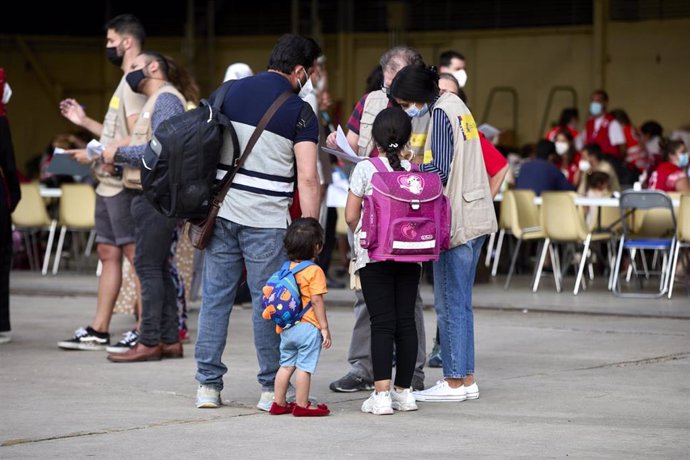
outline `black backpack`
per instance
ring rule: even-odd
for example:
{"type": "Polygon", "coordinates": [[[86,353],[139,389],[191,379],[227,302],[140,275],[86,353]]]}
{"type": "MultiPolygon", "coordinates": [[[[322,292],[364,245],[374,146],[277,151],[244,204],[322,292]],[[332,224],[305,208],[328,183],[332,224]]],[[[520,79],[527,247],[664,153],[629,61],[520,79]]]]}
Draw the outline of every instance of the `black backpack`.
{"type": "Polygon", "coordinates": [[[202,100],[197,108],[172,117],[164,121],[159,125],[147,146],[142,160],[141,171],[142,186],[144,195],[159,212],[166,216],[187,219],[202,218],[207,215],[215,191],[214,184],[222,147],[225,139],[232,141],[234,156],[240,153],[238,138],[230,121],[221,111],[225,96],[233,81],[228,81],[216,90],[213,106],[206,100],[202,100]]]}

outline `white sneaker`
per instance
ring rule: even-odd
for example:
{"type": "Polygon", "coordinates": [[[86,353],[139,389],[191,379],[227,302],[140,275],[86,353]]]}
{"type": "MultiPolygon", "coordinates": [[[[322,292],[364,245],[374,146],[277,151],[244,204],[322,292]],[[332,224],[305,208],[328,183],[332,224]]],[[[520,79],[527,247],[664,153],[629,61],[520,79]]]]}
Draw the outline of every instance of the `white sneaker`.
{"type": "Polygon", "coordinates": [[[392,408],[399,411],[414,411],[418,409],[415,398],[412,393],[411,389],[408,388],[401,391],[396,391],[394,388],[391,392],[392,408]]]}
{"type": "Polygon", "coordinates": [[[465,401],[467,398],[465,387],[461,386],[457,388],[450,387],[446,381],[442,380],[437,382],[434,386],[425,390],[412,392],[416,401],[435,402],[446,402],[457,401],[455,402],[465,401]]]}
{"type": "Polygon", "coordinates": [[[466,397],[468,400],[472,400],[480,398],[479,397],[479,391],[478,386],[476,382],[475,381],[472,385],[466,386],[464,387],[466,392],[466,397]]]}
{"type": "Polygon", "coordinates": [[[269,412],[274,400],[274,391],[265,391],[261,393],[261,397],[256,406],[260,410],[269,412]]]}
{"type": "Polygon", "coordinates": [[[222,405],[222,401],[220,397],[220,390],[210,386],[204,385],[200,385],[197,391],[196,402],[196,408],[217,408],[222,405]]]}
{"type": "Polygon", "coordinates": [[[365,413],[371,413],[375,415],[388,415],[393,414],[391,392],[387,391],[378,393],[375,390],[368,399],[364,401],[361,407],[361,411],[365,413]]]}

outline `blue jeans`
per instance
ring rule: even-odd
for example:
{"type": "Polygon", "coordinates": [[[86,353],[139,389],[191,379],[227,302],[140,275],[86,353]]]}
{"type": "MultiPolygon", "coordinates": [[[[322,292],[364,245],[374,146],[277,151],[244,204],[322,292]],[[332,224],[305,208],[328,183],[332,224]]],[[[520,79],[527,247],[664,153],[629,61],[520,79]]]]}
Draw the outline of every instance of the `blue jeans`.
{"type": "Polygon", "coordinates": [[[242,277],[243,263],[247,271],[247,282],[252,298],[253,313],[252,317],[255,347],[259,364],[258,381],[264,391],[273,391],[275,375],[279,367],[279,351],[280,337],[275,332],[275,323],[263,319],[260,301],[263,287],[270,276],[279,269],[286,259],[283,247],[284,229],[267,229],[247,227],[218,217],[213,236],[205,251],[202,292],[202,303],[199,316],[195,356],[197,363],[196,379],[200,384],[223,389],[223,376],[228,370],[221,360],[226,343],[230,315],[238,286],[242,277]]]}
{"type": "Polygon", "coordinates": [[[486,237],[482,236],[449,250],[441,253],[439,260],[433,264],[434,274],[434,289],[435,305],[440,336],[442,354],[444,378],[463,378],[470,374],[474,374],[474,336],[472,302],[472,289],[481,248],[486,237]]]}

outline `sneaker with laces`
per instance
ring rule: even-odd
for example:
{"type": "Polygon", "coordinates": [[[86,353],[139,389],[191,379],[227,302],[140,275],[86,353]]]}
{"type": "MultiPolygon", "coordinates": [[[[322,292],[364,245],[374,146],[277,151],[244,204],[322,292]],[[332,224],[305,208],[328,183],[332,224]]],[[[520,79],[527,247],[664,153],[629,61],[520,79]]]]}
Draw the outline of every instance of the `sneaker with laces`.
{"type": "Polygon", "coordinates": [[[399,411],[413,411],[418,410],[418,406],[416,405],[416,401],[411,389],[409,388],[399,391],[394,388],[390,393],[391,394],[392,408],[399,411]]]}
{"type": "Polygon", "coordinates": [[[91,351],[98,350],[104,350],[110,343],[110,334],[98,332],[89,326],[80,328],[75,331],[74,335],[71,339],[58,342],[58,347],[63,349],[74,350],[87,350],[91,351]]]}
{"type": "Polygon", "coordinates": [[[132,330],[124,333],[121,340],[114,345],[105,347],[108,353],[123,353],[130,349],[135,347],[138,342],[139,336],[139,332],[136,330],[132,330]]]}
{"type": "Polygon", "coordinates": [[[416,401],[431,402],[457,402],[464,401],[468,398],[464,386],[462,386],[455,388],[450,387],[446,381],[442,380],[437,382],[434,386],[425,390],[412,392],[416,401]]]}
{"type": "Polygon", "coordinates": [[[464,386],[466,392],[466,396],[467,400],[471,400],[478,399],[479,397],[479,391],[478,386],[476,382],[472,383],[474,384],[468,386],[464,386]]]}
{"type": "Polygon", "coordinates": [[[366,381],[361,378],[349,373],[343,377],[331,383],[328,388],[335,392],[343,392],[347,393],[361,391],[370,391],[374,389],[373,382],[366,381]]]}
{"type": "Polygon", "coordinates": [[[361,407],[361,411],[365,413],[371,413],[375,415],[388,415],[393,414],[391,391],[379,392],[374,391],[367,400],[364,401],[361,407]]]}
{"type": "Polygon", "coordinates": [[[220,392],[217,388],[206,385],[200,385],[197,391],[196,400],[196,408],[217,408],[222,405],[222,401],[220,396],[220,392]]]}
{"type": "Polygon", "coordinates": [[[275,399],[273,391],[263,391],[258,402],[256,406],[259,410],[265,411],[269,412],[275,399]]]}

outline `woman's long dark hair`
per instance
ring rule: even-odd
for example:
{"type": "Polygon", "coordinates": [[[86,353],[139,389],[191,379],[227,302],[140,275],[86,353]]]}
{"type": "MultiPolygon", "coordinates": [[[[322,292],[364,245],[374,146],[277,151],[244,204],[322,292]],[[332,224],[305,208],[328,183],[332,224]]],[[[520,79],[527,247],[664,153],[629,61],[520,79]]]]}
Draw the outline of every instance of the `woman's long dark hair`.
{"type": "Polygon", "coordinates": [[[410,117],[399,107],[392,107],[385,109],[378,114],[373,123],[372,132],[373,137],[377,145],[384,151],[389,162],[393,170],[398,171],[404,170],[401,164],[400,153],[409,141],[412,129],[410,117]]]}
{"type": "Polygon", "coordinates": [[[439,90],[438,86],[439,76],[435,68],[420,63],[406,66],[398,72],[392,83],[390,92],[392,97],[411,102],[416,102],[431,103],[439,96],[439,90]]]}

